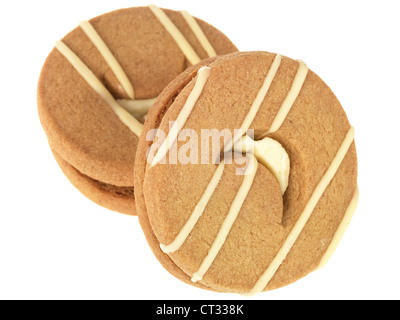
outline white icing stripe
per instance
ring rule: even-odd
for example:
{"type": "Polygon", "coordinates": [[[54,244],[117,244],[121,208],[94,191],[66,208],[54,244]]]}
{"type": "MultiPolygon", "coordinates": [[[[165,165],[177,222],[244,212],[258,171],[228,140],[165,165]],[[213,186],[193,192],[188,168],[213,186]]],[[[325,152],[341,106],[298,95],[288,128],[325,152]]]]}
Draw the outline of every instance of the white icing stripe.
{"type": "Polygon", "coordinates": [[[57,41],[55,45],[57,49],[71,64],[75,69],[84,79],[92,88],[95,92],[99,94],[106,103],[110,106],[120,119],[133,133],[139,137],[143,126],[140,122],[136,119],[127,111],[122,107],[118,104],[111,94],[97,77],[93,73],[79,58],[74,52],[61,41],[57,41]]]}
{"type": "Polygon", "coordinates": [[[191,215],[184,226],[171,244],[168,245],[160,244],[161,249],[166,253],[176,252],[182,245],[196,224],[198,220],[203,213],[209,201],[220,181],[223,173],[224,167],[225,165],[223,160],[218,166],[211,180],[207,186],[200,200],[197,204],[191,215]]]}
{"type": "Polygon", "coordinates": [[[83,21],[80,25],[81,28],[96,47],[112,70],[122,87],[125,91],[130,99],[134,99],[134,91],[132,85],[127,76],[118,62],[107,46],[94,28],[89,21],[83,21]]]}
{"type": "Polygon", "coordinates": [[[203,67],[198,70],[197,80],[194,87],[187,99],[183,107],[166,138],[158,150],[152,161],[151,168],[161,161],[166,155],[168,151],[176,140],[179,133],[185,124],[192,110],[201,94],[209,76],[211,68],[207,67],[203,67]]]}
{"type": "MultiPolygon", "coordinates": [[[[192,230],[205,208],[214,191],[217,186],[222,175],[224,164],[225,163],[221,162],[202,197],[186,223],[172,243],[169,245],[160,244],[161,249],[166,253],[170,253],[178,250],[184,242],[189,234],[192,230]]],[[[277,54],[270,68],[262,86],[259,91],[241,127],[242,131],[246,131],[253,121],[267,93],[279,67],[282,59],[281,55],[277,54]]],[[[243,135],[241,134],[238,138],[239,138],[243,135]]]]}
{"type": "Polygon", "coordinates": [[[245,294],[250,296],[262,292],[272,278],[279,267],[286,257],[295,242],[306,224],[314,209],[324,192],[336,173],[354,139],[354,128],[351,127],[342,143],[329,167],[321,179],[307,203],[303,211],[277,254],[271,262],[267,269],[259,279],[253,288],[249,293],[245,294]]]}
{"type": "Polygon", "coordinates": [[[263,102],[272,82],[281,63],[282,59],[281,55],[277,54],[272,64],[262,85],[245,118],[241,126],[240,130],[236,131],[236,133],[233,139],[233,143],[237,142],[245,133],[248,129],[253,121],[262,103],[263,102]]]}
{"type": "Polygon", "coordinates": [[[279,129],[286,117],[294,103],[297,97],[300,92],[305,80],[308,73],[308,68],[304,62],[299,61],[299,66],[291,87],[275,118],[272,123],[267,133],[274,133],[279,129]]]}
{"type": "Polygon", "coordinates": [[[245,171],[244,179],[232,203],[229,211],[225,219],[222,224],[217,236],[212,244],[208,253],[197,272],[194,273],[191,280],[194,282],[201,280],[212,264],[218,254],[224,243],[239,213],[251,187],[253,183],[256,172],[257,172],[258,164],[257,160],[250,154],[247,156],[250,160],[245,171]]]}
{"type": "Polygon", "coordinates": [[[334,235],[317,268],[318,269],[322,268],[328,261],[336,249],[347,228],[356,209],[358,203],[359,197],[359,189],[358,186],[353,197],[337,230],[334,235]]]}
{"type": "Polygon", "coordinates": [[[195,19],[186,11],[181,11],[181,13],[184,18],[191,29],[199,41],[200,43],[207,53],[209,57],[213,57],[217,56],[217,54],[209,41],[195,19]]]}
{"type": "Polygon", "coordinates": [[[151,99],[139,100],[134,100],[118,99],[117,102],[132,115],[139,118],[145,116],[149,111],[152,105],[157,98],[156,98],[151,99]]]}
{"type": "Polygon", "coordinates": [[[197,54],[183,35],[179,30],[168,17],[163,10],[158,7],[154,5],[149,5],[150,9],[156,17],[175,41],[179,47],[191,64],[196,64],[201,61],[197,54]]]}

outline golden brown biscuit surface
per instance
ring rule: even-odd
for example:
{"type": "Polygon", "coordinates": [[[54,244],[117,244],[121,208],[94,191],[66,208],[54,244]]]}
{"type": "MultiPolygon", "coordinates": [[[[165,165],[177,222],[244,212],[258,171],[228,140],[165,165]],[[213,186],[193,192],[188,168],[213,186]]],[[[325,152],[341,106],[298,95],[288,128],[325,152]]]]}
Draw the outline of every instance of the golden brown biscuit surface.
{"type": "MultiPolygon", "coordinates": [[[[62,159],[83,175],[105,184],[120,187],[133,187],[133,170],[138,137],[125,126],[107,103],[86,81],[60,51],[55,48],[48,56],[41,72],[38,87],[38,109],[41,121],[51,147],[62,159]]],[[[190,65],[185,56],[170,35],[147,6],[114,11],[92,19],[90,23],[116,59],[134,88],[135,99],[148,99],[157,97],[164,87],[190,65]]],[[[115,99],[128,99],[127,94],[111,68],[93,42],[85,33],[81,27],[77,27],[63,38],[62,42],[79,58],[102,83],[115,99]]],[[[195,19],[218,55],[238,51],[230,40],[218,30],[203,21],[195,19]]],[[[207,58],[207,54],[179,11],[163,10],[184,36],[201,59],[207,58]]],[[[115,208],[113,204],[107,205],[108,201],[103,200],[101,204],[106,207],[115,208]]],[[[126,211],[131,214],[135,209],[126,211]]]]}
{"type": "MultiPolygon", "coordinates": [[[[290,167],[289,185],[284,195],[280,195],[279,187],[266,168],[259,165],[249,192],[245,199],[224,243],[201,280],[194,284],[217,291],[245,293],[251,291],[285,244],[312,198],[313,193],[331,166],[351,127],[339,102],[329,88],[316,74],[309,70],[298,94],[282,124],[275,133],[267,133],[291,88],[300,63],[284,56],[278,70],[250,128],[254,130],[256,138],[267,135],[281,143],[290,157],[290,167]]],[[[209,253],[244,177],[234,175],[232,165],[226,166],[223,176],[199,219],[182,245],[177,251],[166,254],[161,251],[160,244],[168,244],[172,242],[185,224],[199,201],[217,166],[213,164],[158,164],[152,167],[147,163],[146,154],[152,143],[146,140],[146,133],[154,127],[169,133],[169,122],[177,118],[196,82],[196,72],[200,66],[196,66],[183,74],[166,88],[155,103],[148,117],[139,143],[135,168],[135,193],[139,219],[153,252],[169,272],[188,284],[209,253]]],[[[267,52],[236,53],[207,64],[211,69],[206,85],[184,125],[201,135],[201,129],[232,129],[240,128],[276,56],[267,52]]],[[[294,282],[312,271],[317,267],[334,235],[355,193],[357,185],[357,162],[354,141],[351,145],[298,236],[264,289],[274,289],[294,282]]],[[[185,145],[186,141],[178,141],[177,149],[185,145]]]]}

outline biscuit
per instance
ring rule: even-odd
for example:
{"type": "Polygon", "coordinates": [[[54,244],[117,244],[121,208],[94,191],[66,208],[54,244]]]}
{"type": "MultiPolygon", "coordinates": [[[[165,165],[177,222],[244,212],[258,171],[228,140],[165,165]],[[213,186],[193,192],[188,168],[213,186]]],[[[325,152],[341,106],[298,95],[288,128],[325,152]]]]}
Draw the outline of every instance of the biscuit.
{"type": "Polygon", "coordinates": [[[117,10],[83,22],[58,42],[47,58],[43,66],[38,85],[37,99],[39,116],[50,146],[57,160],[67,177],[82,193],[95,202],[109,209],[128,214],[135,214],[133,187],[135,154],[138,140],[146,114],[154,101],[167,84],[188,67],[208,57],[236,52],[236,48],[226,36],[214,27],[201,20],[192,17],[188,13],[162,9],[152,5],[148,7],[139,7],[117,10]]]}
{"type": "Polygon", "coordinates": [[[268,52],[235,53],[203,62],[188,69],[167,86],[157,99],[149,113],[139,141],[135,166],[135,198],[139,220],[148,242],[156,257],[169,272],[182,281],[205,289],[222,292],[231,292],[250,295],[291,284],[326,263],[338,243],[355,209],[358,199],[357,176],[357,159],[354,138],[354,132],[340,103],[328,86],[303,62],[268,52]],[[242,156],[248,165],[225,161],[231,146],[251,130],[260,149],[265,138],[275,141],[281,158],[288,154],[290,165],[284,164],[281,168],[288,176],[288,185],[284,186],[285,179],[278,179],[275,172],[266,165],[270,153],[262,151],[242,153],[244,149],[233,149],[234,154],[242,156]],[[214,144],[206,140],[196,144],[191,142],[200,140],[205,130],[221,133],[224,129],[231,133],[228,143],[214,144]],[[188,153],[196,155],[188,161],[183,161],[188,153]],[[238,167],[246,172],[238,175],[238,167]],[[213,150],[218,157],[211,156],[213,150]]]}

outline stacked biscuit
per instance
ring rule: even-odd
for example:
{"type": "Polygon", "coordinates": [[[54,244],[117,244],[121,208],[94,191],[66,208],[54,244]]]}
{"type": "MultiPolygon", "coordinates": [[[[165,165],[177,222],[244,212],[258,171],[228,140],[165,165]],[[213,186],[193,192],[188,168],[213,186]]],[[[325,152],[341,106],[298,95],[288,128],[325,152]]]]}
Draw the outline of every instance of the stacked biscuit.
{"type": "Polygon", "coordinates": [[[56,160],[69,180],[88,198],[109,209],[138,217],[149,244],[157,258],[170,273],[189,284],[215,291],[253,294],[290,284],[324,264],[332,254],[357,204],[357,161],[354,143],[354,132],[338,100],[325,83],[302,62],[267,52],[239,52],[229,39],[217,29],[185,12],[167,10],[152,6],[119,10],[84,22],[57,43],[44,64],[38,86],[38,108],[41,121],[56,160]]]}

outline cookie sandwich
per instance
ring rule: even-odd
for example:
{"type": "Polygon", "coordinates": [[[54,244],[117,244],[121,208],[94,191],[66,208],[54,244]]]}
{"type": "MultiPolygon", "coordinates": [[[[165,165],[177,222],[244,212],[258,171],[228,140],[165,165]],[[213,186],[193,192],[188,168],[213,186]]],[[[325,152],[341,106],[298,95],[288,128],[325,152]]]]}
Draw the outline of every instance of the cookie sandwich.
{"type": "Polygon", "coordinates": [[[358,199],[357,176],[357,158],[354,140],[354,131],[338,99],[326,84],[303,62],[270,52],[243,52],[210,59],[188,69],[166,87],[155,102],[148,115],[138,146],[135,165],[135,196],[139,220],[148,242],[156,257],[171,274],[189,284],[208,290],[251,295],[289,285],[325,264],[335,249],[355,209],[358,199]]]}
{"type": "Polygon", "coordinates": [[[139,7],[117,10],[83,22],[56,44],[44,63],[39,80],[37,97],[39,116],[54,155],[62,170],[75,187],[93,201],[109,209],[128,214],[136,214],[134,195],[134,166],[136,149],[146,115],[152,104],[166,85],[187,68],[207,58],[238,51],[232,42],[220,31],[203,21],[192,16],[184,11],[180,12],[159,8],[151,4],[147,7],[139,7]]]}

